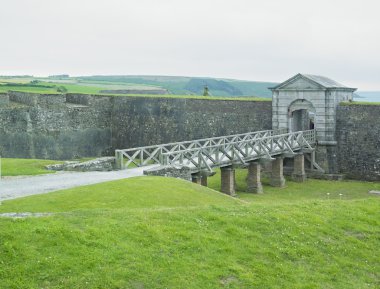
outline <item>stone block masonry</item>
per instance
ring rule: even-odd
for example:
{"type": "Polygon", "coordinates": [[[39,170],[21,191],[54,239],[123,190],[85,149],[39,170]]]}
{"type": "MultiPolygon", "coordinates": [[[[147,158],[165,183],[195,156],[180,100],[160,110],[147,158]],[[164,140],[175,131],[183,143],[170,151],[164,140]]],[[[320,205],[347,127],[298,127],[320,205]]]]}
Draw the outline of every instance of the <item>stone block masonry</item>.
{"type": "Polygon", "coordinates": [[[305,169],[304,160],[304,155],[302,154],[298,154],[294,156],[294,170],[292,174],[292,180],[298,182],[304,182],[306,179],[305,169]]]}
{"type": "Polygon", "coordinates": [[[272,160],[272,171],[271,176],[270,185],[276,187],[285,187],[285,179],[283,173],[283,157],[279,156],[281,157],[277,157],[273,162],[272,160]]]}
{"type": "Polygon", "coordinates": [[[38,94],[18,92],[12,92],[1,95],[0,114],[0,145],[3,156],[12,157],[58,159],[71,159],[75,157],[95,157],[114,154],[114,149],[187,140],[269,129],[271,128],[271,102],[255,101],[193,99],[107,96],[101,95],[69,94],[38,94]]]}
{"type": "Polygon", "coordinates": [[[342,105],[337,108],[337,123],[336,136],[338,144],[337,155],[338,165],[340,172],[344,174],[349,178],[363,180],[380,181],[380,105],[358,105],[353,104],[349,105],[342,105]]]}
{"type": "Polygon", "coordinates": [[[221,192],[227,194],[231,196],[235,196],[236,195],[236,191],[235,170],[232,166],[227,166],[229,167],[221,167],[221,192]]]}
{"type": "Polygon", "coordinates": [[[263,189],[261,181],[261,164],[258,162],[250,162],[248,166],[247,183],[247,192],[256,193],[258,194],[263,193],[263,189]]]}
{"type": "Polygon", "coordinates": [[[9,103],[9,95],[6,93],[0,93],[0,107],[6,105],[10,104],[9,103]]]}
{"type": "Polygon", "coordinates": [[[112,138],[113,147],[118,148],[126,148],[166,143],[176,141],[181,141],[227,135],[262,130],[271,129],[271,102],[267,101],[256,101],[222,100],[171,98],[123,97],[115,97],[112,120],[112,138]]]}
{"type": "Polygon", "coordinates": [[[4,157],[56,159],[71,159],[77,157],[112,155],[111,144],[111,124],[110,120],[112,105],[109,97],[97,97],[94,105],[90,106],[69,102],[66,95],[54,94],[35,94],[16,92],[10,92],[8,105],[0,105],[0,148],[4,157]]]}

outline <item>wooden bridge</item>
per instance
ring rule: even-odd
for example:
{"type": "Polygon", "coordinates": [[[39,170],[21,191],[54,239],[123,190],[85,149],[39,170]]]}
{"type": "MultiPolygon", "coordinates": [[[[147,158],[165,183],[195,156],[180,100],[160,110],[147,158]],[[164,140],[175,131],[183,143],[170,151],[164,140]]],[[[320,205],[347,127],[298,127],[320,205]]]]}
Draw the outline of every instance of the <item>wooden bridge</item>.
{"type": "Polygon", "coordinates": [[[305,180],[304,163],[304,156],[306,154],[312,169],[322,170],[315,162],[314,149],[316,142],[316,134],[315,130],[298,131],[289,133],[284,130],[275,131],[271,130],[262,131],[181,142],[133,148],[120,150],[116,150],[116,158],[117,168],[122,169],[135,166],[139,167],[154,164],[158,164],[162,166],[185,167],[189,168],[194,182],[201,183],[207,186],[207,177],[213,173],[213,168],[220,167],[222,174],[222,191],[234,195],[234,171],[233,166],[240,165],[248,166],[248,190],[255,192],[262,192],[260,178],[261,162],[272,161],[272,175],[271,184],[275,186],[283,186],[285,182],[283,175],[283,157],[294,157],[294,166],[293,179],[300,181],[305,180]]]}

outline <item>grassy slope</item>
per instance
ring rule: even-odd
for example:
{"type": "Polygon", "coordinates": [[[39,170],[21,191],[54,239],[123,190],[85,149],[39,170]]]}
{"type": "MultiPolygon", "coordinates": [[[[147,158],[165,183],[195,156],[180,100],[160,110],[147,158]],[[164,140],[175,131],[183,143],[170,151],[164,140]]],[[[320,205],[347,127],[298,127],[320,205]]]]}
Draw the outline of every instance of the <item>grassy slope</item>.
{"type": "Polygon", "coordinates": [[[60,161],[52,160],[28,159],[1,158],[1,168],[2,176],[8,176],[31,175],[35,175],[53,173],[52,171],[49,171],[44,168],[47,165],[60,163],[60,161]]]}
{"type": "MultiPolygon", "coordinates": [[[[0,79],[0,92],[13,91],[17,91],[43,93],[57,93],[57,87],[63,86],[67,89],[69,93],[77,93],[96,94],[102,90],[125,89],[140,89],[163,88],[168,89],[171,95],[185,95],[202,94],[203,90],[203,81],[201,78],[179,77],[147,76],[91,76],[89,77],[80,77],[60,79],[44,78],[33,78],[29,77],[23,78],[8,78],[0,79]],[[192,90],[186,88],[190,80],[197,80],[202,81],[202,87],[198,89],[196,93],[192,90]],[[38,80],[37,85],[50,86],[52,87],[35,87],[32,85],[27,85],[33,80],[38,80]],[[7,83],[23,84],[26,86],[8,85],[3,85],[7,83]]],[[[219,80],[206,77],[204,81],[221,82],[228,87],[233,87],[244,95],[251,97],[252,96],[271,97],[271,92],[266,88],[274,85],[274,83],[231,80],[219,80]]],[[[224,97],[236,97],[236,95],[231,95],[227,88],[220,90],[211,87],[211,94],[215,96],[224,97]]]]}
{"type": "MultiPolygon", "coordinates": [[[[1,176],[17,176],[36,175],[54,173],[54,171],[46,170],[45,167],[46,165],[63,163],[63,161],[54,160],[34,159],[5,158],[1,158],[1,176]]],[[[85,162],[94,159],[93,157],[88,157],[84,158],[76,159],[73,161],[85,162]]]]}
{"type": "Polygon", "coordinates": [[[136,84],[145,85],[151,85],[157,87],[161,87],[169,90],[171,94],[181,95],[182,94],[198,94],[203,92],[203,84],[209,84],[211,94],[217,96],[232,96],[227,91],[215,89],[212,85],[215,81],[223,82],[227,85],[230,85],[239,90],[243,95],[250,96],[271,97],[271,93],[268,87],[274,86],[276,83],[264,82],[245,81],[226,79],[192,77],[169,76],[99,76],[77,77],[82,81],[91,81],[101,83],[127,83],[131,82],[136,84]],[[193,80],[194,81],[201,81],[202,87],[195,92],[187,89],[188,83],[193,80]]]}
{"type": "MultiPolygon", "coordinates": [[[[59,86],[63,86],[66,88],[68,93],[78,93],[95,94],[99,92],[99,91],[104,88],[101,87],[89,86],[73,84],[65,84],[45,82],[41,82],[38,84],[42,85],[51,86],[55,85],[59,86]]],[[[50,87],[52,88],[44,87],[22,86],[1,86],[0,84],[0,92],[15,91],[28,92],[35,93],[58,94],[59,94],[56,87],[50,87]]]]}
{"type": "Polygon", "coordinates": [[[63,212],[76,210],[99,209],[113,209],[126,208],[130,209],[143,208],[169,207],[171,208],[178,207],[199,206],[203,204],[214,204],[225,205],[231,203],[241,203],[241,201],[222,195],[204,187],[194,185],[185,181],[174,179],[169,182],[165,178],[143,177],[138,177],[131,180],[121,180],[80,187],[51,193],[47,195],[40,195],[24,198],[7,203],[6,201],[0,208],[0,211],[6,211],[51,212],[63,212]]]}
{"type": "Polygon", "coordinates": [[[57,94],[59,93],[55,90],[57,89],[47,88],[35,87],[27,86],[23,87],[15,86],[0,86],[0,93],[4,92],[13,91],[25,92],[47,94],[57,94]]]}
{"type": "MultiPolygon", "coordinates": [[[[380,189],[379,183],[309,181],[306,185],[288,182],[288,189],[265,188],[266,194],[259,196],[239,193],[241,198],[252,203],[243,203],[201,187],[179,180],[147,177],[119,181],[5,202],[0,207],[1,212],[17,211],[66,212],[49,217],[22,219],[0,219],[0,282],[3,288],[348,288],[379,288],[379,198],[368,196],[367,191],[374,188],[380,189]],[[341,200],[339,193],[345,193],[341,200]],[[329,191],[331,198],[326,198],[329,191]]],[[[237,173],[239,189],[243,189],[244,172],[237,173]]],[[[220,186],[217,176],[209,180],[212,188],[220,186]]]]}
{"type": "Polygon", "coordinates": [[[358,101],[355,101],[351,102],[341,102],[340,105],[346,106],[363,105],[377,106],[380,105],[380,102],[372,102],[358,101]]]}
{"type": "Polygon", "coordinates": [[[235,100],[244,101],[272,101],[272,99],[270,98],[248,97],[225,97],[213,96],[191,95],[163,95],[141,94],[116,94],[104,93],[100,93],[97,95],[102,95],[120,97],[133,97],[154,98],[175,98],[192,99],[213,100],[227,100],[237,101],[235,100]]]}

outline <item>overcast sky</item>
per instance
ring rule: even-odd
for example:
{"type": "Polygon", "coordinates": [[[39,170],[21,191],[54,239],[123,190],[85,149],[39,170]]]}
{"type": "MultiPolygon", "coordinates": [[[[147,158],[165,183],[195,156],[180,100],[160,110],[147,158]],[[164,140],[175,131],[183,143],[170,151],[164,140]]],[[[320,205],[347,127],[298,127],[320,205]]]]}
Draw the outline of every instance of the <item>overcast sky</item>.
{"type": "Polygon", "coordinates": [[[0,74],[22,74],[45,75],[67,73],[71,75],[113,74],[134,75],[168,75],[201,76],[280,82],[299,72],[328,76],[348,86],[357,87],[361,90],[380,90],[380,0],[259,0],[45,0],[0,0],[0,74]]]}

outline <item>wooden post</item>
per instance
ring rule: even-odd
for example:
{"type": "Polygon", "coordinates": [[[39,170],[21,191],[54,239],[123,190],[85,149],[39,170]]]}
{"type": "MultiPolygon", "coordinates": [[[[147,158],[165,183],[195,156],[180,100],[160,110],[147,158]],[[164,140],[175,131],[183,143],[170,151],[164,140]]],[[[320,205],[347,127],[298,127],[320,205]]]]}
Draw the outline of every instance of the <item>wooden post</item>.
{"type": "Polygon", "coordinates": [[[119,170],[124,169],[123,164],[123,155],[121,151],[117,151],[116,149],[115,154],[115,164],[116,170],[117,168],[119,170]]]}

